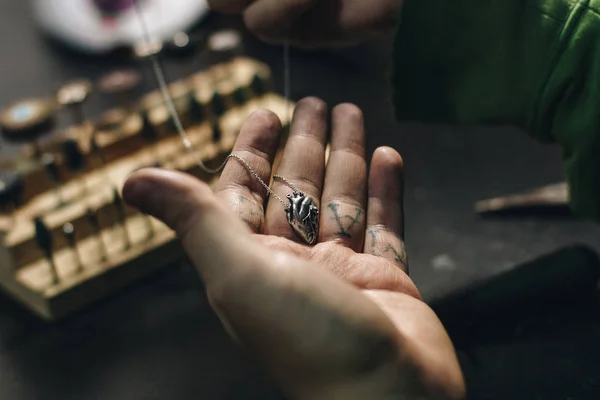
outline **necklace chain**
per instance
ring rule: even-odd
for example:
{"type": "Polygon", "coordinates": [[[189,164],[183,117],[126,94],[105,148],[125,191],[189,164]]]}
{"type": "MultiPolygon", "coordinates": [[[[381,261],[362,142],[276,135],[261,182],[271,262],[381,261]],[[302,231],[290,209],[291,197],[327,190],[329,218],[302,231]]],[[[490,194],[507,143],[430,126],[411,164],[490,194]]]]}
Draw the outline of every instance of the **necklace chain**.
{"type": "MultiPolygon", "coordinates": [[[[226,158],[234,158],[242,163],[246,168],[259,182],[269,193],[269,194],[273,196],[287,209],[288,205],[284,202],[282,198],[273,191],[269,185],[264,182],[264,181],[252,167],[241,157],[237,155],[232,153],[226,158]]],[[[302,193],[298,188],[285,178],[280,175],[274,175],[273,178],[275,180],[280,180],[289,187],[297,193],[302,194],[302,193]]],[[[228,161],[226,160],[223,165],[228,161]]]]}
{"type": "MultiPolygon", "coordinates": [[[[168,109],[169,114],[173,121],[184,146],[188,152],[193,153],[194,150],[190,140],[184,128],[168,89],[164,72],[156,54],[152,53],[150,57],[155,78],[156,78],[164,101],[168,109]]],[[[222,164],[217,169],[211,169],[205,165],[199,157],[196,161],[199,167],[204,171],[210,174],[215,174],[219,172],[223,169],[230,158],[238,160],[256,179],[259,183],[287,209],[288,206],[284,200],[274,192],[271,188],[243,158],[231,152],[222,164]]],[[[136,11],[143,33],[144,39],[148,44],[152,41],[151,36],[138,0],[134,0],[136,11]]],[[[285,75],[284,89],[286,100],[289,95],[289,48],[286,43],[284,46],[284,70],[285,75]]],[[[272,179],[281,181],[297,193],[302,194],[298,188],[281,175],[274,175],[272,179]]]]}

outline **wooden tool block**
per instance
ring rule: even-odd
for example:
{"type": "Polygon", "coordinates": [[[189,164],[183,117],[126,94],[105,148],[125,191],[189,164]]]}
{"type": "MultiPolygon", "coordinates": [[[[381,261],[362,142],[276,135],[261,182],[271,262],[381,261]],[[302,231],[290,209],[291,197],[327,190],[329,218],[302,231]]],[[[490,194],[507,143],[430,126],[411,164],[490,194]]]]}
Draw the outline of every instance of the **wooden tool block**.
{"type": "MultiPolygon", "coordinates": [[[[121,188],[129,173],[159,161],[162,167],[184,171],[212,185],[219,177],[208,174],[198,167],[198,159],[213,169],[222,164],[231,151],[243,122],[253,111],[266,108],[277,114],[285,127],[290,123],[293,105],[278,95],[268,92],[270,71],[265,65],[248,58],[237,58],[168,85],[194,150],[188,151],[175,131],[167,108],[159,91],[152,92],[139,100],[133,113],[118,109],[109,110],[92,123],[69,128],[55,137],[40,144],[43,152],[55,154],[62,181],[59,197],[53,183],[39,162],[22,153],[13,159],[2,160],[1,166],[19,171],[24,181],[23,201],[12,215],[6,209],[0,219],[0,287],[45,320],[55,320],[76,311],[97,300],[158,269],[184,259],[184,254],[173,232],[160,222],[124,205],[125,224],[119,218],[119,209],[113,203],[114,189],[121,188]],[[33,220],[40,216],[50,232],[52,240],[52,257],[59,280],[57,284],[53,283],[50,264],[44,252],[37,244],[33,220]],[[75,139],[85,157],[85,166],[77,173],[70,173],[60,152],[65,139],[75,139]],[[151,143],[141,135],[145,114],[156,131],[156,140],[151,143]],[[75,250],[62,232],[64,224],[72,224],[76,245],[75,250]],[[199,121],[190,114],[191,96],[202,111],[199,121]],[[89,209],[95,210],[100,232],[96,230],[85,215],[89,209]],[[213,140],[213,124],[218,122],[221,133],[218,141],[213,140]],[[93,134],[102,157],[93,153],[91,143],[93,134]],[[214,98],[221,102],[222,112],[215,113],[214,98]]],[[[285,134],[281,144],[285,144],[285,134]]]]}

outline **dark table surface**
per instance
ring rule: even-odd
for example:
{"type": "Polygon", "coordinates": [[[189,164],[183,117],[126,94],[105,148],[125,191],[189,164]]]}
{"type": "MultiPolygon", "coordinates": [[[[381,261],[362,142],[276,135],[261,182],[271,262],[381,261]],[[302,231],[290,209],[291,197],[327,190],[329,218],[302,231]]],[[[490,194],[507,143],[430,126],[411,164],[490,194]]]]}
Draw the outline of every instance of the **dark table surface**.
{"type": "MultiPolygon", "coordinates": [[[[560,152],[556,147],[540,145],[521,132],[508,128],[493,129],[425,126],[395,123],[391,110],[386,75],[388,39],[368,46],[332,53],[292,52],[292,93],[294,100],[307,95],[319,96],[332,106],[341,102],[352,102],[363,108],[368,129],[370,151],[381,145],[393,146],[403,154],[406,167],[406,232],[412,275],[427,301],[440,301],[462,288],[472,287],[474,283],[515,270],[522,263],[576,242],[600,250],[600,226],[566,216],[524,215],[517,217],[485,219],[473,214],[472,207],[476,200],[561,181],[560,152]]],[[[4,295],[0,295],[0,399],[278,399],[277,391],[262,374],[228,339],[210,310],[195,272],[187,265],[171,267],[64,321],[50,325],[42,323],[4,295]]],[[[555,292],[558,303],[515,321],[489,320],[486,327],[467,337],[452,331],[466,371],[473,398],[508,399],[600,399],[600,357],[598,309],[589,299],[572,302],[555,292]]],[[[121,63],[118,59],[89,59],[63,50],[42,39],[36,31],[25,1],[1,0],[0,5],[0,105],[29,96],[47,95],[65,80],[82,76],[95,79],[104,71],[121,63]]],[[[246,35],[246,54],[271,64],[277,89],[282,87],[282,49],[266,46],[246,35]]],[[[175,77],[202,67],[201,61],[189,64],[168,63],[170,77],[175,77]]],[[[91,116],[109,105],[104,99],[93,99],[91,116]]],[[[3,152],[13,151],[4,142],[3,152]]],[[[218,18],[210,23],[224,23],[218,18]]]]}

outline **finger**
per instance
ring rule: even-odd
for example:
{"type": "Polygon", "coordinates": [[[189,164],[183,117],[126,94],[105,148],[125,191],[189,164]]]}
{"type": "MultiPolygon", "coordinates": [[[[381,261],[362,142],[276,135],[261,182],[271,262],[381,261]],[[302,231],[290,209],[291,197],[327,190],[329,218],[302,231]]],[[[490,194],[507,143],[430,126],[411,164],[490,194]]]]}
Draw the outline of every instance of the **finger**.
{"type": "MultiPolygon", "coordinates": [[[[279,164],[278,169],[275,173],[282,176],[306,195],[312,197],[315,203],[319,207],[325,167],[325,151],[327,135],[327,105],[322,101],[315,98],[305,98],[298,102],[295,109],[290,133],[279,164]]],[[[267,204],[265,228],[266,233],[287,238],[296,241],[301,241],[295,234],[287,221],[283,206],[272,197],[267,204]]],[[[293,190],[280,181],[275,179],[272,188],[276,194],[287,203],[286,196],[293,190]]]]}
{"type": "Polygon", "coordinates": [[[370,254],[383,257],[395,263],[406,272],[408,272],[408,261],[404,242],[403,219],[403,164],[401,156],[393,149],[386,147],[380,147],[374,152],[369,175],[367,223],[364,252],[370,254]]]}
{"type": "Polygon", "coordinates": [[[313,7],[320,0],[260,0],[251,4],[244,12],[244,20],[247,27],[250,31],[263,40],[270,42],[279,42],[285,39],[291,32],[291,27],[298,18],[304,13],[313,7]]]}
{"type": "MultiPolygon", "coordinates": [[[[222,173],[215,190],[218,197],[240,218],[247,223],[254,232],[261,232],[264,222],[264,203],[267,193],[266,188],[261,184],[253,173],[238,158],[230,158],[222,173]]],[[[273,112],[261,110],[253,113],[243,125],[231,153],[242,158],[264,182],[268,183],[270,178],[272,165],[279,143],[279,137],[281,130],[281,124],[277,116],[273,112]]]]}
{"type": "Polygon", "coordinates": [[[331,150],[326,170],[322,199],[320,241],[335,240],[357,252],[363,249],[365,229],[367,194],[367,165],[365,157],[365,134],[363,116],[361,110],[353,104],[343,104],[334,108],[332,112],[332,129],[331,150]]]}
{"type": "Polygon", "coordinates": [[[240,13],[251,3],[256,0],[208,0],[208,6],[210,10],[222,13],[240,13]]]}

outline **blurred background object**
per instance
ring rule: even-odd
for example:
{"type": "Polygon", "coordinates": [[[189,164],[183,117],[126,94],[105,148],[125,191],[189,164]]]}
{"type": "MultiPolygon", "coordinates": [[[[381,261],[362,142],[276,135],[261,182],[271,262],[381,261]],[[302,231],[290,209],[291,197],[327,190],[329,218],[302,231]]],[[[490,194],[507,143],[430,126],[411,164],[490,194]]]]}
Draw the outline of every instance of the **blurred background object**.
{"type": "MultiPolygon", "coordinates": [[[[137,9],[133,0],[33,0],[34,15],[39,26],[44,32],[69,46],[81,51],[95,53],[105,53],[119,47],[129,47],[141,41],[143,32],[139,20],[135,14],[137,9]]],[[[168,40],[180,31],[184,31],[199,23],[208,14],[208,8],[206,0],[141,0],[139,4],[152,36],[160,40],[168,40]]]]}

